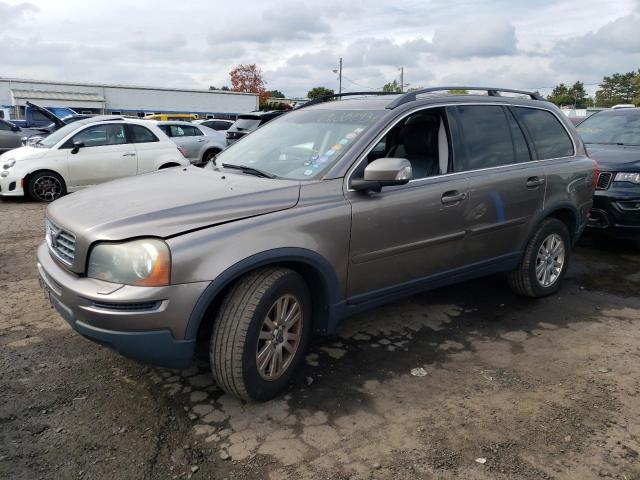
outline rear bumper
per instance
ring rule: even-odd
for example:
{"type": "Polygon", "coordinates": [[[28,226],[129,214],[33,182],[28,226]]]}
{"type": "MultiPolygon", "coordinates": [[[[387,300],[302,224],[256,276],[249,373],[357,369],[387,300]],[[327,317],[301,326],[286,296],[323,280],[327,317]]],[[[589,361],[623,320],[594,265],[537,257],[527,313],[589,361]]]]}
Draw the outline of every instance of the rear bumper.
{"type": "Polygon", "coordinates": [[[126,357],[146,363],[171,368],[186,368],[192,363],[195,346],[195,338],[184,338],[189,315],[202,292],[207,287],[207,282],[202,282],[154,288],[124,286],[88,278],[74,276],[59,266],[51,257],[45,244],[39,246],[37,267],[41,284],[45,289],[54,308],[76,332],[93,341],[110,347],[126,357]]]}

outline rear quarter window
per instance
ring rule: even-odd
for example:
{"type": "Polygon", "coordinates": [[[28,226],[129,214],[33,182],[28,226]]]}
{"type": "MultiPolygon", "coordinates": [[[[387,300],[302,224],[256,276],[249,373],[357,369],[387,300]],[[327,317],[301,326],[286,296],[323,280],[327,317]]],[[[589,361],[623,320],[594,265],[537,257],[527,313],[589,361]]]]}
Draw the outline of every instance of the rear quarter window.
{"type": "Polygon", "coordinates": [[[534,108],[520,107],[514,107],[513,110],[518,120],[528,131],[537,153],[538,159],[547,159],[571,156],[574,154],[574,150],[572,140],[564,127],[554,114],[548,111],[534,108]]]}

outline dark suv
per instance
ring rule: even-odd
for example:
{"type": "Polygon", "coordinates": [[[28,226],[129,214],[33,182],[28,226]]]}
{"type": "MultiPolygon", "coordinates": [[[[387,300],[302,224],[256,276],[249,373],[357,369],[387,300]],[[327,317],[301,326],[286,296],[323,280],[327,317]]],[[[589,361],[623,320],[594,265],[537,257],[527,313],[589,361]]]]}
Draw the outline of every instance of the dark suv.
{"type": "Polygon", "coordinates": [[[266,111],[262,112],[254,112],[247,114],[240,114],[237,119],[226,132],[226,136],[227,144],[229,145],[255,130],[259,127],[279,116],[286,112],[284,111],[266,111]]]}
{"type": "Polygon", "coordinates": [[[514,292],[534,298],[556,293],[567,269],[572,245],[585,227],[592,200],[596,171],[572,125],[556,107],[529,92],[524,99],[500,96],[508,90],[484,89],[489,95],[448,95],[435,88],[400,95],[333,100],[336,96],[317,99],[273,121],[221,153],[207,168],[175,168],[91,188],[53,202],[48,208],[46,241],[38,249],[38,270],[53,305],[76,331],[129,357],[169,367],[185,367],[191,364],[197,341],[207,343],[214,378],[225,391],[245,399],[268,400],[285,387],[304,354],[310,335],[333,333],[339,322],[348,316],[416,292],[498,272],[506,272],[514,292]]]}
{"type": "Polygon", "coordinates": [[[590,216],[589,226],[595,230],[614,236],[634,240],[640,247],[640,108],[625,108],[599,112],[593,115],[580,124],[578,130],[588,148],[589,156],[597,161],[600,171],[594,198],[594,204],[590,216]]]}

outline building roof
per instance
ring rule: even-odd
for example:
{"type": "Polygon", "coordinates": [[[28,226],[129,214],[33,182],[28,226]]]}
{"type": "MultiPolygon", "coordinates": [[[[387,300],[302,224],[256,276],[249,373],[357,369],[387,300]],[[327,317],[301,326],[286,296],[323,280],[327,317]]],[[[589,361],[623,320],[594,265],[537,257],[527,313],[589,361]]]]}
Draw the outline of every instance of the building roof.
{"type": "Polygon", "coordinates": [[[67,81],[55,81],[31,79],[4,77],[0,77],[0,82],[15,82],[48,85],[80,86],[89,87],[114,88],[128,89],[147,90],[174,91],[183,92],[206,93],[210,93],[234,95],[241,95],[258,96],[258,93],[249,93],[220,90],[199,89],[185,88],[175,88],[163,87],[145,86],[126,84],[113,84],[91,83],[67,81]]]}

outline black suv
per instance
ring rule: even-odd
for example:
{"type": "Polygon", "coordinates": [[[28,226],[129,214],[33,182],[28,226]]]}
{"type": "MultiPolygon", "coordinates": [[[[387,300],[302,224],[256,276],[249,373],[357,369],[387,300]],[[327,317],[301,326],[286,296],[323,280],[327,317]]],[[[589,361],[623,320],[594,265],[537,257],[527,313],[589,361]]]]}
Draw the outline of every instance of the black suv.
{"type": "Polygon", "coordinates": [[[251,112],[253,113],[239,115],[236,122],[226,131],[226,136],[227,144],[229,145],[273,119],[285,113],[285,111],[267,111],[263,112],[251,112]]]}
{"type": "Polygon", "coordinates": [[[617,237],[632,239],[640,245],[640,108],[627,108],[598,112],[580,124],[578,131],[587,147],[589,156],[598,162],[600,171],[594,198],[594,205],[590,214],[589,227],[617,237]]]}

